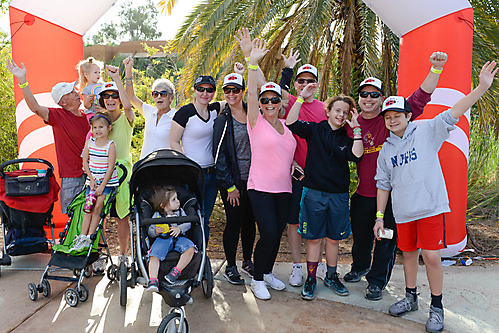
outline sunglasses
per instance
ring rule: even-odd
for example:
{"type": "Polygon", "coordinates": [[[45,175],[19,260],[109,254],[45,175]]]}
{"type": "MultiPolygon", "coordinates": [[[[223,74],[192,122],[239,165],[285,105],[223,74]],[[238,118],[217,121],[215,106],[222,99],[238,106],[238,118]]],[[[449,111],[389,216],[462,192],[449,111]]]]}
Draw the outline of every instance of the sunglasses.
{"type": "Polygon", "coordinates": [[[206,92],[210,93],[214,93],[215,92],[215,88],[211,87],[202,87],[198,86],[197,88],[196,86],[196,91],[201,92],[201,93],[206,91],[206,92]]]}
{"type": "Polygon", "coordinates": [[[115,93],[113,94],[103,94],[101,95],[103,99],[107,99],[111,98],[114,99],[119,99],[119,94],[115,93]]]}
{"type": "Polygon", "coordinates": [[[306,79],[300,78],[302,79],[298,79],[295,81],[299,84],[301,84],[308,83],[306,84],[313,83],[317,83],[317,80],[315,79],[306,79]]]}
{"type": "Polygon", "coordinates": [[[152,91],[152,93],[151,93],[154,98],[159,97],[157,96],[166,97],[169,95],[169,92],[164,90],[162,91],[152,91]]]}
{"type": "Polygon", "coordinates": [[[242,89],[234,87],[232,88],[228,87],[224,87],[223,90],[224,93],[226,94],[230,94],[232,92],[235,94],[239,94],[241,90],[242,89]]]}
{"type": "Polygon", "coordinates": [[[366,97],[371,96],[371,98],[376,99],[380,97],[381,95],[381,93],[379,92],[371,92],[363,91],[359,93],[359,96],[363,98],[368,98],[366,97]]]}
{"type": "Polygon", "coordinates": [[[268,104],[269,102],[273,104],[277,104],[281,102],[281,98],[277,97],[267,98],[263,97],[265,98],[260,98],[260,103],[264,104],[268,104]]]}

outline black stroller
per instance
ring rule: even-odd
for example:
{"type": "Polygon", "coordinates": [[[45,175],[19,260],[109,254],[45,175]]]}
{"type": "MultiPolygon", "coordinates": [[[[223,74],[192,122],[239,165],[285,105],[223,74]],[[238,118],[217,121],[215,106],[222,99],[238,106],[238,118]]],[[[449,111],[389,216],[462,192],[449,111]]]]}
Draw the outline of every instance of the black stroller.
{"type": "Polygon", "coordinates": [[[2,255],[0,259],[0,265],[11,265],[11,256],[16,256],[37,253],[42,253],[48,250],[49,244],[53,245],[55,241],[54,236],[54,226],[52,220],[53,203],[57,201],[60,188],[54,177],[52,164],[46,160],[33,158],[25,158],[7,161],[0,165],[0,216],[2,227],[3,244],[2,255]],[[33,163],[44,164],[45,169],[23,169],[9,172],[3,170],[10,165],[21,163],[33,163]],[[51,226],[52,240],[47,239],[43,226],[51,226]]]}
{"type": "MultiPolygon", "coordinates": [[[[149,278],[147,253],[154,240],[148,238],[147,229],[151,224],[166,223],[183,223],[190,222],[192,225],[186,236],[194,242],[199,251],[195,254],[187,267],[183,270],[178,280],[172,285],[167,283],[163,278],[177,262],[180,256],[177,252],[171,251],[160,265],[159,277],[160,283],[159,292],[167,304],[172,307],[169,313],[162,321],[157,332],[188,332],[188,326],[183,307],[190,299],[190,292],[201,284],[206,298],[210,298],[213,290],[213,274],[209,259],[206,254],[206,248],[203,225],[203,216],[200,204],[204,187],[204,174],[202,168],[196,163],[178,152],[171,150],[160,150],[150,154],[134,165],[130,182],[132,201],[131,220],[135,220],[135,239],[131,238],[135,244],[132,248],[132,262],[129,275],[120,280],[120,300],[125,300],[121,305],[126,305],[126,286],[133,287],[137,284],[147,285],[149,278]],[[150,200],[155,187],[166,186],[175,186],[181,206],[188,216],[161,218],[151,218],[154,212],[150,200]]],[[[119,267],[120,277],[124,270],[119,267]]]]}

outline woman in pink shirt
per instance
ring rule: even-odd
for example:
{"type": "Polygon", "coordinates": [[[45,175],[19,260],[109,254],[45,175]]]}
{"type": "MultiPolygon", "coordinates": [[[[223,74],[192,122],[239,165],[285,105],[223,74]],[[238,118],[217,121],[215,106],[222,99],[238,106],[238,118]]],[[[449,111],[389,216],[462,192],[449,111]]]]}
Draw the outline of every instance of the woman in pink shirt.
{"type": "Polygon", "coordinates": [[[285,116],[281,98],[281,89],[279,85],[271,82],[264,84],[261,88],[259,96],[257,90],[257,78],[258,62],[268,51],[263,41],[255,40],[248,66],[249,70],[248,79],[248,101],[247,124],[251,150],[251,163],[247,187],[260,235],[254,254],[254,276],[251,283],[251,289],[257,298],[267,300],[271,298],[267,285],[276,290],[283,290],[286,286],[272,274],[272,270],[279,248],[281,235],[286,225],[292,195],[291,172],[291,167],[296,146],[296,142],[291,132],[284,124],[284,120],[278,118],[285,116]]]}

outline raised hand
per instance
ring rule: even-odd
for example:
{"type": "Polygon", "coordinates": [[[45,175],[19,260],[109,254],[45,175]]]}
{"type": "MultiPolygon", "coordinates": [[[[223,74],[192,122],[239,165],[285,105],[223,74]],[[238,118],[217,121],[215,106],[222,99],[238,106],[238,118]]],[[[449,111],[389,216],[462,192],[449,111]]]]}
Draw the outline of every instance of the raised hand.
{"type": "Polygon", "coordinates": [[[494,61],[487,61],[489,62],[485,63],[481,70],[479,78],[479,86],[481,86],[487,89],[492,85],[493,81],[495,75],[499,69],[499,67],[495,68],[497,63],[494,61]]]}
{"type": "Polygon", "coordinates": [[[250,63],[254,65],[256,65],[260,59],[262,59],[269,51],[266,47],[266,42],[262,40],[256,38],[253,42],[253,47],[251,51],[250,58],[250,63]]]}
{"type": "Polygon", "coordinates": [[[441,70],[445,64],[448,58],[447,54],[445,52],[441,52],[437,51],[438,52],[433,52],[429,60],[432,65],[434,69],[441,70]]]}
{"type": "Polygon", "coordinates": [[[238,41],[245,58],[249,56],[250,56],[251,51],[253,46],[253,41],[252,41],[250,36],[249,29],[247,28],[243,28],[239,30],[238,31],[239,38],[236,36],[233,37],[238,41]]]}
{"type": "Polygon", "coordinates": [[[234,65],[234,72],[241,75],[244,75],[245,68],[243,64],[239,62],[236,62],[234,65]]]}
{"type": "Polygon", "coordinates": [[[130,56],[128,57],[123,60],[123,64],[124,64],[126,70],[133,68],[134,61],[132,57],[130,56]]]}
{"type": "Polygon", "coordinates": [[[24,64],[25,63],[21,63],[21,68],[11,59],[12,60],[7,60],[7,69],[19,80],[24,80],[25,82],[26,78],[27,71],[24,64]]]}
{"type": "Polygon", "coordinates": [[[106,68],[107,72],[109,75],[113,80],[118,79],[118,80],[120,79],[119,74],[119,68],[114,66],[108,65],[106,65],[106,68]]]}
{"type": "Polygon", "coordinates": [[[294,52],[293,53],[293,48],[290,49],[290,54],[288,58],[283,54],[282,55],[284,62],[286,68],[294,68],[294,66],[302,59],[299,59],[300,55],[299,49],[294,52]]]}
{"type": "Polygon", "coordinates": [[[318,88],[318,83],[308,83],[303,90],[300,95],[304,100],[306,100],[310,97],[313,96],[318,88]]]}
{"type": "Polygon", "coordinates": [[[354,108],[350,111],[351,115],[351,119],[349,120],[347,119],[346,121],[351,128],[355,128],[354,127],[359,125],[358,120],[359,115],[358,111],[354,108]]]}

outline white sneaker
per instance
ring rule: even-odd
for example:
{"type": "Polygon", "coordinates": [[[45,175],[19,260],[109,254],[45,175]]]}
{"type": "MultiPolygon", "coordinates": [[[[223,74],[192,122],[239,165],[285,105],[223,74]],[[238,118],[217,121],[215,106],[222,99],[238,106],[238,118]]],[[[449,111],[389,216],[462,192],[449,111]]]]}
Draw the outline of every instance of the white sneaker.
{"type": "Polygon", "coordinates": [[[253,279],[252,278],[251,285],[251,289],[255,297],[262,300],[268,300],[272,297],[271,296],[267,288],[265,281],[257,281],[253,279]]]}
{"type": "Polygon", "coordinates": [[[321,279],[324,280],[326,276],[327,272],[327,267],[325,263],[321,261],[318,264],[316,273],[316,277],[321,279]]]}
{"type": "Polygon", "coordinates": [[[90,241],[85,235],[80,235],[79,238],[78,238],[74,240],[72,248],[71,247],[70,251],[77,251],[82,250],[89,247],[90,241]]]}
{"type": "Polygon", "coordinates": [[[286,287],[284,283],[275,277],[275,276],[272,272],[268,274],[264,274],[264,282],[273,289],[276,290],[282,290],[286,287]]]}
{"type": "Polygon", "coordinates": [[[298,287],[302,285],[303,283],[303,273],[302,268],[301,266],[293,265],[293,268],[291,274],[289,278],[289,283],[291,286],[298,287]]]}

